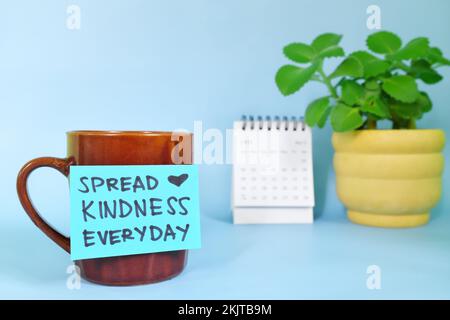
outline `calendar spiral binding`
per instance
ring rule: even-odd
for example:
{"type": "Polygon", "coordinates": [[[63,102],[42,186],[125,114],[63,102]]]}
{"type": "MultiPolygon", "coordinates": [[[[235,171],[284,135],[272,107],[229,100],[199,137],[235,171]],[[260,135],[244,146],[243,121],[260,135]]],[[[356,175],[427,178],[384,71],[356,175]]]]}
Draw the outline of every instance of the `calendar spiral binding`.
{"type": "Polygon", "coordinates": [[[305,131],[306,125],[303,117],[298,117],[293,116],[289,118],[286,116],[281,117],[277,116],[272,117],[267,115],[264,119],[262,116],[256,116],[256,120],[254,116],[248,116],[243,115],[241,119],[242,123],[242,130],[255,130],[255,128],[262,130],[264,122],[267,122],[268,126],[268,130],[271,130],[273,126],[277,130],[284,128],[284,130],[289,130],[289,122],[293,122],[293,130],[297,131],[299,127],[301,131],[305,131]]]}

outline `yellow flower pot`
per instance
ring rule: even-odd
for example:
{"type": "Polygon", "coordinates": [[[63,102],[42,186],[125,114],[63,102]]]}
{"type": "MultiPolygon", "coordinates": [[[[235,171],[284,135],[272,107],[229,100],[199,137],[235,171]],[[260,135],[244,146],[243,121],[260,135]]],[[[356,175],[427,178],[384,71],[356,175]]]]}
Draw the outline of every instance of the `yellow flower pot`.
{"type": "Polygon", "coordinates": [[[353,222],[365,225],[381,227],[413,227],[425,224],[429,221],[430,209],[434,207],[441,196],[442,182],[442,174],[444,166],[444,157],[441,152],[445,143],[445,133],[441,130],[361,130],[347,133],[334,133],[332,139],[335,151],[334,162],[336,177],[337,192],[340,199],[348,209],[348,218],[353,222]]]}

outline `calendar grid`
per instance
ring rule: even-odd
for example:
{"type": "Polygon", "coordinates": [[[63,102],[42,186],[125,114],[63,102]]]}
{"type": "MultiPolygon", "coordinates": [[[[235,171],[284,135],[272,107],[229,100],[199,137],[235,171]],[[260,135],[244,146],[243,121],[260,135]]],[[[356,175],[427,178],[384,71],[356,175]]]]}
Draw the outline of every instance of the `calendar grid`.
{"type": "Polygon", "coordinates": [[[298,120],[290,119],[281,120],[277,117],[273,120],[268,119],[262,120],[246,119],[234,122],[233,143],[233,208],[313,208],[314,202],[311,133],[311,129],[298,120]]]}

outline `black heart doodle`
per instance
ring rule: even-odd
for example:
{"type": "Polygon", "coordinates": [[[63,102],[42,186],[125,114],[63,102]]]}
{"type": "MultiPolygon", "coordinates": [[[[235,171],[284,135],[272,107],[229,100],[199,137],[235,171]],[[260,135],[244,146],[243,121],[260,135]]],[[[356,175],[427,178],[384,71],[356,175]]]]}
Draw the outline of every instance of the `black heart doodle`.
{"type": "Polygon", "coordinates": [[[182,174],[178,176],[174,176],[172,175],[168,177],[168,181],[173,184],[177,186],[178,187],[182,185],[188,178],[188,174],[182,174]]]}

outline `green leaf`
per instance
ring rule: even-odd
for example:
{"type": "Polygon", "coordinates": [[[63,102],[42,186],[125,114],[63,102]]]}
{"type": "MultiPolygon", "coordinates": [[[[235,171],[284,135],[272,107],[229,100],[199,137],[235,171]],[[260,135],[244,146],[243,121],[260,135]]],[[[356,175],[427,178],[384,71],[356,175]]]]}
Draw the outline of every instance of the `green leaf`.
{"type": "Polygon", "coordinates": [[[431,111],[432,107],[432,102],[427,93],[425,92],[420,92],[419,98],[418,98],[416,103],[418,103],[420,107],[422,112],[425,113],[431,111]]]}
{"type": "Polygon", "coordinates": [[[345,55],[344,50],[338,45],[342,37],[343,36],[332,33],[327,33],[320,35],[314,39],[311,45],[312,49],[316,52],[318,58],[340,57],[345,55]]]}
{"type": "Polygon", "coordinates": [[[309,104],[306,110],[305,116],[305,120],[307,124],[311,127],[312,127],[319,123],[319,122],[322,118],[329,108],[329,97],[324,97],[315,100],[309,104]]]}
{"type": "Polygon", "coordinates": [[[386,72],[390,68],[390,64],[388,62],[384,61],[365,51],[356,51],[349,55],[356,58],[362,63],[363,69],[364,77],[368,78],[377,76],[386,72]]]}
{"type": "Polygon", "coordinates": [[[415,101],[418,97],[419,93],[416,82],[412,77],[405,75],[398,75],[385,79],[382,86],[383,90],[390,96],[399,101],[407,103],[411,103],[415,101]]]}
{"type": "Polygon", "coordinates": [[[370,62],[365,65],[364,70],[364,75],[366,78],[375,77],[384,73],[389,70],[390,66],[391,65],[387,62],[382,60],[375,60],[370,62]]]}
{"type": "Polygon", "coordinates": [[[379,91],[379,85],[377,80],[373,80],[368,80],[364,83],[364,87],[367,89],[365,90],[377,92],[379,91]]]}
{"type": "Polygon", "coordinates": [[[322,116],[317,123],[317,125],[319,128],[323,128],[324,127],[329,116],[331,112],[332,108],[333,107],[328,107],[325,111],[322,116]]]}
{"type": "Polygon", "coordinates": [[[421,59],[419,60],[413,60],[411,63],[410,74],[414,77],[421,79],[424,82],[428,84],[433,84],[438,82],[442,80],[443,77],[436,71],[432,69],[431,65],[427,60],[421,59]]]}
{"type": "Polygon", "coordinates": [[[410,119],[416,119],[421,117],[422,116],[422,112],[420,106],[416,103],[405,103],[398,101],[392,104],[391,103],[391,108],[395,113],[395,114],[401,118],[409,120],[410,119]]]}
{"type": "Polygon", "coordinates": [[[351,106],[357,103],[364,95],[364,88],[355,81],[348,80],[344,80],[341,85],[342,89],[341,98],[344,103],[350,106],[351,106]]]}
{"type": "Polygon", "coordinates": [[[357,58],[363,65],[365,65],[370,62],[379,60],[381,60],[376,57],[368,52],[367,51],[359,50],[360,51],[356,51],[350,54],[350,56],[357,58]]]}
{"type": "Polygon", "coordinates": [[[386,104],[381,100],[379,96],[372,96],[368,98],[367,98],[363,104],[361,108],[361,111],[369,113],[376,116],[380,118],[390,118],[390,113],[388,108],[386,104]]]}
{"type": "Polygon", "coordinates": [[[391,54],[397,51],[401,46],[401,39],[395,34],[391,32],[385,31],[379,31],[368,36],[367,41],[367,45],[370,50],[376,53],[383,54],[391,54]]]}
{"type": "Polygon", "coordinates": [[[414,39],[409,42],[402,48],[393,54],[388,56],[389,59],[398,60],[407,60],[423,58],[427,57],[429,52],[429,40],[424,37],[420,37],[414,39]]]}
{"type": "Polygon", "coordinates": [[[401,118],[409,120],[410,119],[416,119],[421,118],[423,113],[430,111],[432,107],[432,103],[428,96],[425,92],[421,92],[418,98],[415,102],[411,103],[405,103],[398,101],[394,101],[391,104],[391,109],[401,118]]]}
{"type": "Polygon", "coordinates": [[[318,55],[319,58],[336,57],[346,56],[344,51],[341,47],[337,46],[331,46],[321,51],[318,55]]]}
{"type": "Polygon", "coordinates": [[[295,62],[301,63],[305,63],[309,62],[314,58],[316,54],[313,48],[310,46],[306,44],[302,43],[292,43],[284,47],[283,51],[286,57],[295,62]]]}
{"type": "Polygon", "coordinates": [[[311,45],[315,50],[319,53],[328,48],[333,46],[337,46],[342,38],[342,35],[340,35],[332,33],[326,33],[318,36],[314,39],[311,45]]]}
{"type": "Polygon", "coordinates": [[[358,108],[353,108],[346,106],[343,104],[339,104],[332,109],[330,117],[331,117],[331,124],[335,132],[342,132],[354,130],[360,127],[363,123],[363,119],[358,108]]]}
{"type": "Polygon", "coordinates": [[[450,65],[450,60],[444,57],[442,52],[439,48],[435,47],[431,47],[429,50],[428,54],[427,59],[431,64],[439,63],[445,65],[450,65]]]}
{"type": "Polygon", "coordinates": [[[297,91],[312,78],[318,67],[318,63],[316,63],[306,68],[303,68],[291,65],[285,65],[280,68],[277,73],[275,77],[276,83],[281,93],[286,96],[294,93],[297,91]]]}
{"type": "Polygon", "coordinates": [[[330,76],[330,78],[334,78],[342,76],[358,77],[362,77],[363,75],[363,67],[361,63],[357,58],[350,56],[344,60],[336,69],[330,76]]]}

